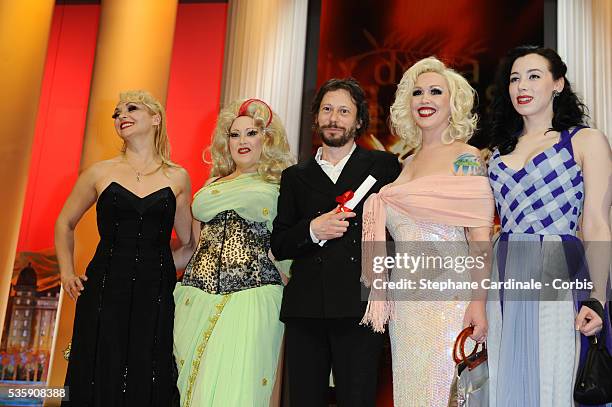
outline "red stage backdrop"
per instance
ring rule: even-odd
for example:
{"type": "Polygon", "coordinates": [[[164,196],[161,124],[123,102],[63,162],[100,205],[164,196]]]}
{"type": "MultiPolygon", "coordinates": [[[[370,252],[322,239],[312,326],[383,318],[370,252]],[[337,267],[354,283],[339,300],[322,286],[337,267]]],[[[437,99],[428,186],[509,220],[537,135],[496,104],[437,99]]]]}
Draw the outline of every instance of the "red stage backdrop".
{"type": "Polygon", "coordinates": [[[95,50],[100,8],[96,5],[85,5],[75,6],[57,5],[54,10],[40,99],[25,201],[17,251],[36,251],[53,246],[53,226],[64,202],[78,176],[95,50]]]}
{"type": "Polygon", "coordinates": [[[211,167],[202,161],[202,151],[209,146],[217,114],[219,110],[225,38],[227,3],[201,3],[197,4],[179,4],[176,24],[167,100],[167,123],[172,152],[172,159],[186,168],[191,177],[193,193],[202,187],[208,176],[211,167]]]}
{"type": "MultiPolygon", "coordinates": [[[[383,3],[375,0],[355,2],[346,0],[322,0],[319,50],[317,72],[317,87],[329,78],[353,76],[360,82],[366,91],[370,105],[371,125],[368,133],[359,143],[370,148],[386,149],[399,154],[403,152],[399,141],[390,134],[387,122],[397,85],[405,71],[414,63],[423,58],[434,55],[464,75],[479,93],[479,111],[483,113],[490,99],[491,84],[498,61],[510,48],[522,44],[543,44],[543,0],[520,0],[509,2],[492,2],[487,0],[421,1],[390,0],[383,3]]],[[[313,147],[319,146],[320,140],[314,139],[313,147]]]]}

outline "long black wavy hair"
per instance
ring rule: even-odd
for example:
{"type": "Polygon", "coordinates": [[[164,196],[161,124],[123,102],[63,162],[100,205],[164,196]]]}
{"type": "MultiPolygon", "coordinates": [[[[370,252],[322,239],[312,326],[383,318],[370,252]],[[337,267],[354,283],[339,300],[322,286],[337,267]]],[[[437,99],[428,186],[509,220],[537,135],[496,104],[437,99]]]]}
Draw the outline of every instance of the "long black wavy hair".
{"type": "Polygon", "coordinates": [[[569,81],[566,76],[567,66],[553,49],[534,46],[523,45],[515,48],[508,52],[507,56],[501,61],[496,74],[489,127],[490,143],[490,149],[498,148],[502,155],[510,153],[514,150],[523,127],[523,118],[514,108],[508,91],[511,70],[514,60],[529,54],[536,54],[544,57],[547,61],[554,80],[564,78],[564,87],[558,96],[553,99],[553,112],[552,127],[547,130],[560,132],[579,125],[586,125],[587,113],[587,108],[573,91],[569,81]]]}

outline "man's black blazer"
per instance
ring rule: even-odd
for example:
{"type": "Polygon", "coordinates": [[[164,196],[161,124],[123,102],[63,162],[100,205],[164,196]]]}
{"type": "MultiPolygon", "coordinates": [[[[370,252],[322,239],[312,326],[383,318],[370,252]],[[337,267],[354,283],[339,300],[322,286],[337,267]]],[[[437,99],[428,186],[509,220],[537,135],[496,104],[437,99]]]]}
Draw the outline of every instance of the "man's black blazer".
{"type": "Polygon", "coordinates": [[[361,318],[365,310],[366,303],[361,301],[361,223],[364,198],[354,210],[358,216],[349,219],[349,228],[341,238],[329,240],[322,248],[311,241],[309,225],[312,219],[337,207],[336,197],[348,190],[355,191],[368,176],[372,175],[377,181],[368,194],[378,192],[381,187],[395,180],[402,169],[396,156],[386,152],[366,150],[357,146],[345,166],[335,185],[312,156],[308,161],[287,168],[282,174],[276,217],[274,221],[271,242],[272,253],[278,260],[293,259],[290,280],[284,291],[280,318],[284,321],[288,318],[361,318]]]}

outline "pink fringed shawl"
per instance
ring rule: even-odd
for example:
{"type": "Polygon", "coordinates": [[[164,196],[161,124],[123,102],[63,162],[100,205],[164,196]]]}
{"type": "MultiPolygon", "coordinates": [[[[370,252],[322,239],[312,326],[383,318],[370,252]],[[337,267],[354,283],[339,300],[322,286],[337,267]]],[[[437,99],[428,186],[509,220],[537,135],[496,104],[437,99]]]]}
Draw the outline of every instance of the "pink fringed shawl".
{"type": "MultiPolygon", "coordinates": [[[[467,227],[489,227],[493,226],[494,208],[494,201],[488,178],[483,176],[430,175],[400,184],[390,184],[382,188],[379,193],[371,195],[364,203],[362,241],[362,268],[361,281],[366,287],[370,287],[374,279],[372,265],[374,242],[385,242],[386,204],[413,219],[428,221],[439,224],[467,227]]],[[[384,326],[393,313],[393,302],[388,300],[384,291],[371,288],[367,309],[361,323],[372,327],[376,332],[384,332],[384,326]]],[[[388,273],[381,273],[378,277],[386,281],[388,273]]],[[[379,245],[377,251],[381,250],[379,245]]]]}

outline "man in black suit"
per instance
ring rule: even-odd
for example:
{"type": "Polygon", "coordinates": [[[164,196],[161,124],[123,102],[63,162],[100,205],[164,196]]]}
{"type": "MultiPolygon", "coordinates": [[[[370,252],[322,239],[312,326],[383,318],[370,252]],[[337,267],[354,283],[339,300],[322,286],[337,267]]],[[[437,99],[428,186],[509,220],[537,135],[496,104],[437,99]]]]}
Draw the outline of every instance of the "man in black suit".
{"type": "Polygon", "coordinates": [[[384,337],[359,324],[367,304],[361,299],[361,222],[364,199],[349,213],[337,211],[336,197],[349,190],[355,191],[370,174],[377,180],[366,196],[379,190],[382,186],[395,180],[401,169],[396,157],[390,153],[365,150],[356,145],[355,139],[366,131],[370,119],[364,92],[354,79],[330,79],[319,90],[312,105],[315,129],[322,140],[322,147],[309,160],[286,169],[282,175],[277,211],[271,242],[273,256],[280,260],[293,259],[291,279],[285,288],[281,311],[281,319],[286,325],[286,354],[289,373],[290,407],[310,407],[327,406],[330,367],[333,371],[338,406],[375,406],[377,371],[384,337]],[[318,242],[327,240],[322,246],[318,242]]]}

